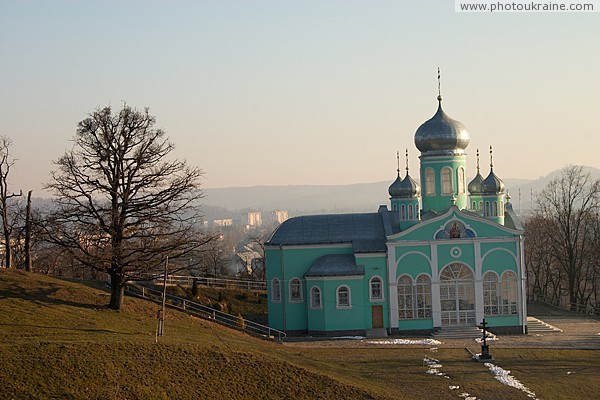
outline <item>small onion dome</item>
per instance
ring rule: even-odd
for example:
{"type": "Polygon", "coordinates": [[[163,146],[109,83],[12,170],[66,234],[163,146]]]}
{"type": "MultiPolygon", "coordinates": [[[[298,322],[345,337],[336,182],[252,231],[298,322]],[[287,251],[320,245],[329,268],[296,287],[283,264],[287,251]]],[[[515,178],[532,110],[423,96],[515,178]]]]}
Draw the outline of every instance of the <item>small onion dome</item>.
{"type": "Polygon", "coordinates": [[[479,195],[483,193],[482,184],[484,179],[483,178],[479,172],[478,172],[474,179],[468,184],[468,190],[471,195],[479,195]]]}
{"type": "Polygon", "coordinates": [[[481,185],[483,194],[491,195],[498,194],[503,194],[505,190],[505,186],[502,180],[496,176],[492,168],[489,174],[483,181],[481,185]]]}
{"type": "Polygon", "coordinates": [[[411,178],[408,172],[406,176],[401,183],[401,187],[399,197],[406,198],[414,198],[419,196],[421,192],[421,188],[415,180],[411,178]]]}
{"type": "Polygon", "coordinates": [[[388,192],[390,196],[394,198],[398,197],[402,197],[403,190],[402,185],[402,178],[401,180],[400,175],[398,172],[398,175],[396,179],[389,187],[388,192]]]}
{"type": "Polygon", "coordinates": [[[451,118],[443,111],[441,103],[442,97],[438,96],[439,105],[436,114],[430,119],[422,124],[417,130],[415,134],[415,145],[420,151],[422,155],[462,155],[469,143],[469,135],[465,127],[462,123],[451,118]]]}

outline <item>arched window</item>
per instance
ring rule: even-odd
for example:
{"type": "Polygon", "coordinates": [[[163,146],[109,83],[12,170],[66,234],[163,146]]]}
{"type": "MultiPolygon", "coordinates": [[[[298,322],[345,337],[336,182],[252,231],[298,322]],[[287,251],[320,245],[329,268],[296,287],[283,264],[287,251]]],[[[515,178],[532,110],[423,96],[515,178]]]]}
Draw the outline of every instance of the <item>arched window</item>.
{"type": "Polygon", "coordinates": [[[429,276],[425,275],[418,276],[415,284],[410,276],[406,275],[399,276],[397,287],[398,299],[398,315],[399,319],[408,319],[431,318],[432,314],[431,309],[432,300],[431,289],[431,280],[429,276]]]}
{"type": "Polygon", "coordinates": [[[419,206],[418,202],[415,206],[415,218],[418,219],[419,219],[419,206]]]}
{"type": "Polygon", "coordinates": [[[475,210],[477,209],[477,206],[475,201],[472,201],[472,209],[475,210]]]}
{"type": "Polygon", "coordinates": [[[338,287],[336,295],[337,303],[337,308],[351,308],[351,301],[350,290],[348,286],[343,285],[339,287],[338,287]]]}
{"type": "Polygon", "coordinates": [[[485,315],[497,315],[501,312],[498,306],[499,295],[498,284],[498,276],[493,272],[489,271],[484,274],[483,279],[483,290],[484,312],[485,315]]]}
{"type": "Polygon", "coordinates": [[[401,220],[405,220],[406,218],[406,209],[404,204],[402,204],[401,207],[401,220]]]}
{"type": "Polygon", "coordinates": [[[478,210],[483,210],[483,201],[481,201],[479,202],[479,206],[478,210]]]}
{"type": "Polygon", "coordinates": [[[403,275],[399,277],[397,285],[398,301],[398,313],[399,319],[410,319],[414,318],[413,309],[413,297],[412,280],[410,276],[406,275],[403,275]]]}
{"type": "Polygon", "coordinates": [[[321,295],[321,291],[319,287],[314,286],[311,288],[310,297],[310,307],[313,309],[318,309],[322,308],[321,295]]]}
{"type": "Polygon", "coordinates": [[[496,217],[498,216],[498,203],[497,201],[493,201],[492,206],[492,215],[496,217]]]}
{"type": "Polygon", "coordinates": [[[485,203],[485,212],[484,216],[490,216],[490,203],[491,202],[487,201],[485,203]]]}
{"type": "Polygon", "coordinates": [[[272,302],[280,302],[281,300],[281,288],[279,279],[275,278],[271,280],[271,298],[272,302]]]}
{"type": "Polygon", "coordinates": [[[292,302],[300,302],[303,300],[302,291],[302,284],[299,278],[294,278],[290,280],[289,285],[289,301],[292,302]]]}
{"type": "Polygon", "coordinates": [[[377,276],[374,277],[370,279],[370,300],[383,300],[383,286],[381,278],[377,276]]]}
{"type": "Polygon", "coordinates": [[[451,168],[447,167],[443,167],[441,171],[441,179],[442,191],[442,195],[447,195],[452,194],[452,172],[451,168]]]}
{"type": "Polygon", "coordinates": [[[465,192],[465,172],[463,167],[459,167],[457,173],[458,193],[460,194],[464,194],[465,192]]]}
{"type": "Polygon", "coordinates": [[[431,297],[431,281],[428,275],[421,275],[417,277],[416,284],[416,318],[431,318],[431,306],[432,302],[431,297]]]}
{"type": "Polygon", "coordinates": [[[433,169],[428,167],[425,171],[425,191],[426,195],[435,195],[435,173],[433,169]]]}
{"type": "Polygon", "coordinates": [[[507,271],[502,274],[501,288],[502,286],[502,295],[501,310],[502,314],[518,314],[517,303],[517,278],[515,273],[511,271],[507,271]]]}
{"type": "Polygon", "coordinates": [[[413,206],[409,204],[408,207],[408,218],[409,220],[413,220],[414,218],[413,210],[413,206]]]}
{"type": "Polygon", "coordinates": [[[394,203],[392,207],[395,212],[397,209],[397,205],[395,204],[394,203]]]}

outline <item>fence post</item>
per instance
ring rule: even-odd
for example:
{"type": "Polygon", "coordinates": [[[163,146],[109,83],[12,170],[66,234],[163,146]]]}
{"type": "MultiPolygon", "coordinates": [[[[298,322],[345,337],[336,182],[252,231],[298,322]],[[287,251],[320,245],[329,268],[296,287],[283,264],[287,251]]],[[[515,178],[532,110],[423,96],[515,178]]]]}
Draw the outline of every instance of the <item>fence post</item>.
{"type": "Polygon", "coordinates": [[[185,311],[186,307],[187,299],[186,301],[184,298],[183,303],[183,308],[185,311]]]}

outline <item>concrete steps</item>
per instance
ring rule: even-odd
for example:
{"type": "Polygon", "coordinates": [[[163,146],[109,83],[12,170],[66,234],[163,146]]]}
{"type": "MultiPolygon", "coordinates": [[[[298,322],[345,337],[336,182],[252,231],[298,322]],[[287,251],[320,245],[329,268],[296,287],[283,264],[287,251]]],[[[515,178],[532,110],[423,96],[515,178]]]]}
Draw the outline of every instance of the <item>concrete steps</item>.
{"type": "MultiPolygon", "coordinates": [[[[432,334],[431,337],[438,340],[441,339],[471,339],[482,338],[484,332],[476,326],[445,326],[432,334]]],[[[487,332],[487,338],[495,338],[495,335],[490,332],[487,332]]]]}
{"type": "Polygon", "coordinates": [[[388,337],[386,328],[382,328],[380,329],[370,329],[366,331],[366,337],[369,338],[384,338],[388,337]]]}
{"type": "Polygon", "coordinates": [[[538,319],[534,317],[528,316],[527,319],[527,328],[528,333],[547,332],[562,332],[562,330],[544,322],[544,321],[538,319]]]}

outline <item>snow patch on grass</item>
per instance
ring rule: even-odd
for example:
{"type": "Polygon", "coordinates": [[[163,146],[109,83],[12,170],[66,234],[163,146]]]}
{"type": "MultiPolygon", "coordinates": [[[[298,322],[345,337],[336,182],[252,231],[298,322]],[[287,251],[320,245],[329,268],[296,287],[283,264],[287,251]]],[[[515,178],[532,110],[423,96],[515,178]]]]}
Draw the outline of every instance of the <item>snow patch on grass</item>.
{"type": "MultiPolygon", "coordinates": [[[[488,337],[487,336],[486,341],[497,341],[500,340],[496,337],[488,337]]],[[[481,338],[476,338],[475,341],[480,344],[483,343],[483,339],[481,338]]]]}
{"type": "Polygon", "coordinates": [[[367,341],[367,343],[372,344],[386,344],[399,345],[397,344],[406,345],[413,345],[417,344],[432,345],[439,345],[443,343],[439,341],[434,339],[422,339],[418,340],[400,339],[389,339],[387,340],[377,340],[367,341]]]}
{"type": "Polygon", "coordinates": [[[535,393],[530,390],[525,386],[517,379],[510,375],[510,371],[502,368],[494,364],[490,363],[485,363],[484,365],[489,368],[494,375],[497,380],[506,385],[513,387],[526,393],[528,397],[533,399],[537,399],[535,393]]]}
{"type": "Polygon", "coordinates": [[[449,378],[446,374],[441,372],[439,369],[442,368],[442,364],[436,359],[427,357],[423,360],[424,366],[425,364],[428,368],[428,369],[426,373],[429,374],[438,376],[442,376],[449,379],[449,378]]]}

